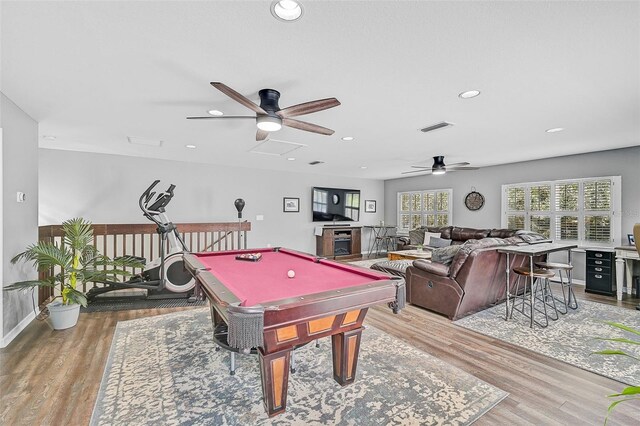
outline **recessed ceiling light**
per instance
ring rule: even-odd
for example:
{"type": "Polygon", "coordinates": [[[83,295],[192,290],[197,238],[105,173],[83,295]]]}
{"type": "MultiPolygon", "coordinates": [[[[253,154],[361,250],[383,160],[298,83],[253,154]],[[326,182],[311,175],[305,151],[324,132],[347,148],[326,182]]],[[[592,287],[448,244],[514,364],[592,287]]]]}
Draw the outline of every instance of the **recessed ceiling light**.
{"type": "Polygon", "coordinates": [[[560,132],[564,130],[564,128],[557,127],[559,128],[551,128],[546,130],[547,133],[553,133],[560,132]]]}
{"type": "Polygon", "coordinates": [[[471,91],[466,91],[459,94],[458,96],[463,99],[468,99],[473,98],[479,95],[480,93],[480,91],[476,90],[469,90],[471,91]]]}
{"type": "Polygon", "coordinates": [[[188,144],[184,146],[187,148],[190,149],[195,149],[196,147],[196,145],[188,144]]]}
{"type": "Polygon", "coordinates": [[[56,139],[56,137],[51,135],[46,135],[42,136],[43,139],[49,141],[55,141],[56,139]]]}
{"type": "Polygon", "coordinates": [[[353,141],[354,139],[354,137],[348,136],[344,137],[342,137],[342,140],[345,141],[353,141]]]}
{"type": "Polygon", "coordinates": [[[367,169],[367,166],[362,166],[359,168],[363,169],[367,169]]]}
{"type": "Polygon", "coordinates": [[[288,157],[287,160],[289,161],[293,161],[296,159],[293,157],[288,157]]]}
{"type": "Polygon", "coordinates": [[[213,116],[220,116],[224,115],[224,113],[218,110],[209,110],[208,113],[213,116]]]}
{"type": "Polygon", "coordinates": [[[271,5],[271,12],[274,17],[285,22],[292,22],[298,19],[302,16],[303,12],[302,5],[298,1],[292,0],[281,0],[279,1],[274,1],[271,5]]]}

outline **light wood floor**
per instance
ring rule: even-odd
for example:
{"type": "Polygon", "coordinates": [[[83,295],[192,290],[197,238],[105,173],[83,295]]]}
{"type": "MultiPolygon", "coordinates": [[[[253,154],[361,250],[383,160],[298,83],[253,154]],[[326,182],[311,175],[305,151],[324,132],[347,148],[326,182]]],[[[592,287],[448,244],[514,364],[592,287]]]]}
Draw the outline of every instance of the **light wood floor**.
{"type": "MultiPolygon", "coordinates": [[[[388,309],[381,307],[371,309],[365,321],[469,373],[510,393],[508,397],[491,410],[478,421],[476,425],[582,425],[587,424],[602,425],[609,402],[605,395],[619,392],[625,385],[518,347],[454,326],[446,318],[414,306],[409,306],[398,315],[392,315],[388,309]]],[[[157,315],[192,308],[178,308],[118,312],[82,314],[78,325],[70,330],[53,332],[46,323],[35,321],[5,349],[0,350],[0,425],[86,425],[90,419],[117,321],[157,315]]],[[[610,420],[612,425],[637,425],[640,418],[640,404],[619,405],[610,420]]],[[[580,290],[579,297],[614,304],[631,309],[635,308],[637,298],[618,302],[613,298],[585,294],[580,290]]]]}

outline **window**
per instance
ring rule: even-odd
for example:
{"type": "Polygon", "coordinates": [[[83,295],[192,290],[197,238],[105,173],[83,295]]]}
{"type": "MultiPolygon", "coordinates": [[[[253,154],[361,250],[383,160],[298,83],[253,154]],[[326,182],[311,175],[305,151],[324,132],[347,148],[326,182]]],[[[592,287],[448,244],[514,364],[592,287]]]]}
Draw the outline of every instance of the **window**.
{"type": "Polygon", "coordinates": [[[328,192],[323,190],[314,189],[313,194],[313,211],[326,213],[328,210],[328,192]]]}
{"type": "Polygon", "coordinates": [[[543,182],[503,185],[502,226],[511,229],[523,229],[537,232],[553,240],[577,242],[584,245],[595,244],[620,244],[621,221],[619,212],[621,207],[621,177],[590,178],[543,182]]]}
{"type": "Polygon", "coordinates": [[[424,190],[398,193],[398,216],[397,221],[400,230],[407,231],[423,226],[446,226],[451,224],[452,220],[452,211],[451,207],[452,193],[452,189],[443,189],[441,190],[424,190]]]}
{"type": "Polygon", "coordinates": [[[354,220],[358,220],[359,216],[360,194],[359,192],[354,193],[346,193],[345,212],[345,216],[346,216],[354,220]]]}

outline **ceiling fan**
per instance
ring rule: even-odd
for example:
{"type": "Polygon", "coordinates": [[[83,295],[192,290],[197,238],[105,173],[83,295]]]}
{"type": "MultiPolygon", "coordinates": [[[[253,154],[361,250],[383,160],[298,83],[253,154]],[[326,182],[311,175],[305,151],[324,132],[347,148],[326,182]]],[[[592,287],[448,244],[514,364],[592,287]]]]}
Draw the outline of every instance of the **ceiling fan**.
{"type": "Polygon", "coordinates": [[[432,166],[428,166],[414,165],[410,167],[420,169],[421,170],[414,170],[400,173],[402,174],[419,173],[430,173],[434,175],[439,175],[444,174],[449,171],[454,171],[477,170],[479,167],[466,167],[471,163],[465,162],[456,163],[445,165],[444,160],[444,156],[434,156],[433,158],[434,162],[432,166]]]}
{"type": "Polygon", "coordinates": [[[254,119],[258,128],[255,140],[260,141],[268,137],[269,132],[278,131],[283,125],[305,131],[326,135],[332,135],[335,131],[321,126],[291,118],[324,110],[338,106],[340,102],[335,98],[330,98],[311,101],[281,109],[278,104],[281,93],[273,89],[263,89],[259,91],[260,102],[259,106],[246,97],[220,82],[210,82],[211,85],[239,103],[255,112],[256,116],[222,116],[188,117],[186,119],[254,119]]]}

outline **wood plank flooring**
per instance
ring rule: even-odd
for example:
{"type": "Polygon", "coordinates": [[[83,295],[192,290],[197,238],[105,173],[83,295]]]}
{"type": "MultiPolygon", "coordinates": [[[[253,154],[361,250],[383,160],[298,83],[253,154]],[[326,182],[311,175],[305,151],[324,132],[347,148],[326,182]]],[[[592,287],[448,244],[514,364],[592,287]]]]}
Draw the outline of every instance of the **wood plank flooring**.
{"type": "MultiPolygon", "coordinates": [[[[399,338],[511,394],[479,420],[476,425],[602,425],[609,401],[605,396],[620,391],[625,385],[552,359],[453,325],[448,319],[415,306],[409,306],[398,315],[393,315],[386,307],[377,307],[370,310],[365,322],[399,338]]],[[[0,350],[0,425],[86,425],[90,419],[117,321],[157,315],[192,308],[175,308],[82,314],[78,325],[70,330],[53,332],[46,323],[35,321],[5,349],[0,350]]],[[[610,420],[610,425],[638,425],[640,417],[640,403],[618,405],[610,420]]],[[[618,302],[613,298],[592,295],[579,291],[578,298],[614,304],[633,310],[638,299],[628,299],[618,302]]]]}

